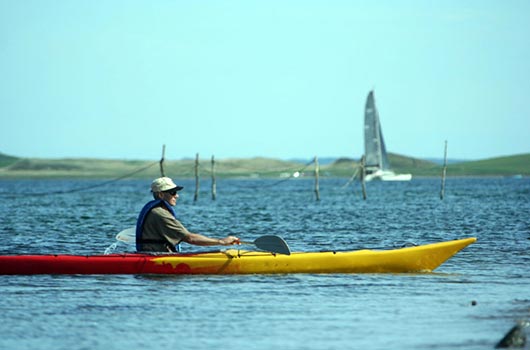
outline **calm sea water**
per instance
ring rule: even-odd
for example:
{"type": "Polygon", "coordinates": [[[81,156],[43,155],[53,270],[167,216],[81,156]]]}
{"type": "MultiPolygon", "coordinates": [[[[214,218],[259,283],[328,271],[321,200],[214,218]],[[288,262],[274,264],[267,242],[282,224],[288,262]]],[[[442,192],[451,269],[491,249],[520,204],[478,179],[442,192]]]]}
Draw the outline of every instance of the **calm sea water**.
{"type": "MultiPolygon", "coordinates": [[[[416,179],[408,183],[367,183],[368,200],[362,201],[359,183],[345,187],[346,179],[321,179],[321,201],[315,201],[312,180],[300,179],[279,183],[273,180],[219,180],[217,201],[210,200],[209,181],[203,181],[199,201],[193,202],[194,182],[184,181],[186,187],[177,206],[177,213],[190,230],[216,236],[236,234],[248,241],[265,234],[281,235],[294,251],[373,248],[390,248],[407,243],[421,244],[472,236],[479,240],[430,274],[373,274],[200,276],[0,276],[0,349],[210,349],[214,348],[293,349],[491,349],[518,320],[530,320],[530,179],[447,179],[445,200],[439,200],[440,180],[416,179]]],[[[149,199],[149,181],[124,181],[104,186],[102,181],[1,181],[0,186],[0,254],[47,253],[90,254],[101,253],[112,244],[117,232],[134,225],[138,211],[149,199]]],[[[127,246],[118,246],[118,251],[129,250],[127,246]]]]}

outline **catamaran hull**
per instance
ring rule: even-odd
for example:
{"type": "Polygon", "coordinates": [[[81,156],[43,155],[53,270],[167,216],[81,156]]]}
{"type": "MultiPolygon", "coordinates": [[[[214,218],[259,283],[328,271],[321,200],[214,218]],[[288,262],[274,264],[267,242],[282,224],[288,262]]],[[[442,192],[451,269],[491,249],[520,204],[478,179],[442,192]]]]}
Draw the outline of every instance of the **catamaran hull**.
{"type": "Polygon", "coordinates": [[[365,181],[379,180],[382,181],[410,181],[412,178],[412,174],[396,174],[392,171],[387,171],[379,170],[371,174],[367,174],[365,177],[365,181]]]}
{"type": "Polygon", "coordinates": [[[136,254],[118,254],[85,256],[73,255],[38,255],[0,256],[0,275],[66,274],[266,274],[289,273],[394,273],[431,272],[456,253],[477,240],[475,238],[464,239],[391,250],[363,250],[344,252],[302,252],[285,255],[232,249],[220,252],[160,255],[136,254]]]}

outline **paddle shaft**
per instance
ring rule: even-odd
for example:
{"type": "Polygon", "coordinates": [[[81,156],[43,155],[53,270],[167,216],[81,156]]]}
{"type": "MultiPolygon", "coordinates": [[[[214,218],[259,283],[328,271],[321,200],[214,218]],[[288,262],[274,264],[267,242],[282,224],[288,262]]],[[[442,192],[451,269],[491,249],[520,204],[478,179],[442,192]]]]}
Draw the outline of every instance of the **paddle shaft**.
{"type": "MultiPolygon", "coordinates": [[[[254,242],[240,241],[241,244],[252,245],[256,246],[259,249],[273,253],[283,254],[290,255],[290,250],[287,244],[281,237],[273,235],[265,235],[257,238],[254,242]]],[[[134,244],[136,241],[136,231],[135,227],[131,227],[122,231],[117,234],[116,239],[119,241],[124,242],[130,244],[134,244]]]]}

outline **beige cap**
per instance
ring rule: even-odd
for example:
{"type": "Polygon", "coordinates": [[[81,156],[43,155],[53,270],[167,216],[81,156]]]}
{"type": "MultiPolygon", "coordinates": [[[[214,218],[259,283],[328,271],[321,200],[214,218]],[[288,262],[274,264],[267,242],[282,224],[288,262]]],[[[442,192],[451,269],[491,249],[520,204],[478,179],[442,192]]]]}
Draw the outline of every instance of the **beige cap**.
{"type": "Polygon", "coordinates": [[[151,185],[151,191],[154,192],[160,192],[167,191],[172,189],[176,189],[178,191],[183,189],[183,187],[182,186],[178,186],[174,183],[172,179],[168,177],[161,177],[154,180],[153,181],[151,185]]]}

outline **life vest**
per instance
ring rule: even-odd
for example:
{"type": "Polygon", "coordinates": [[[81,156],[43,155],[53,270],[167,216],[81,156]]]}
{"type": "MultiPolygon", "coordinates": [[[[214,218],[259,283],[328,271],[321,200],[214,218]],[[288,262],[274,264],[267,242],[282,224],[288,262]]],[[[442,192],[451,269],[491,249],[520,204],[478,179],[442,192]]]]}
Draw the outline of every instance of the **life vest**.
{"type": "MultiPolygon", "coordinates": [[[[161,204],[176,218],[176,214],[173,208],[170,204],[163,200],[157,199],[158,200],[153,200],[147,203],[142,209],[137,220],[136,227],[136,249],[138,252],[142,251],[142,243],[169,243],[168,241],[162,238],[159,240],[146,240],[142,239],[143,225],[147,216],[150,211],[161,204]]],[[[180,252],[180,244],[177,244],[174,248],[176,252],[180,252]]]]}

